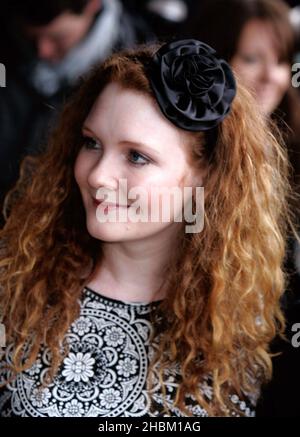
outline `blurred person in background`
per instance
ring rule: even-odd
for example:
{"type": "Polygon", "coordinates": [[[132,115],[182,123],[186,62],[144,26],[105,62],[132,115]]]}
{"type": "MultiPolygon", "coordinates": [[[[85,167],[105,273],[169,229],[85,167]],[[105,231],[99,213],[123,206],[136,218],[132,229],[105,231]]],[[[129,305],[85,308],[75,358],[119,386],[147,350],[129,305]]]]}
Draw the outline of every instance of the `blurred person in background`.
{"type": "MultiPolygon", "coordinates": [[[[290,161],[292,165],[290,178],[295,194],[295,199],[292,207],[299,223],[299,207],[300,179],[300,103],[299,90],[292,87],[292,67],[295,51],[295,37],[290,18],[290,7],[280,0],[204,0],[199,3],[198,12],[188,26],[186,34],[198,38],[215,48],[218,53],[228,61],[239,78],[252,92],[263,114],[277,123],[287,147],[290,161]]],[[[289,275],[289,288],[283,303],[286,313],[287,322],[286,335],[289,342],[278,340],[274,347],[275,352],[285,350],[282,355],[274,358],[274,379],[263,395],[259,415],[293,415],[299,413],[299,403],[293,402],[292,392],[299,393],[300,389],[299,365],[300,350],[291,346],[292,328],[296,322],[300,322],[300,264],[296,255],[299,250],[298,244],[291,237],[286,260],[286,270],[289,275]]]]}
{"type": "Polygon", "coordinates": [[[300,191],[300,104],[299,93],[292,87],[291,76],[291,66],[293,62],[295,38],[289,15],[290,9],[282,0],[202,0],[195,18],[189,23],[186,34],[192,35],[201,39],[214,47],[219,54],[229,61],[235,72],[246,86],[251,89],[260,107],[265,114],[276,120],[283,134],[294,169],[294,188],[300,191]]]}
{"type": "Polygon", "coordinates": [[[5,6],[2,18],[0,50],[0,60],[6,65],[7,75],[7,88],[1,89],[0,110],[0,206],[7,191],[12,187],[18,176],[20,161],[24,156],[39,153],[46,143],[49,130],[55,121],[66,98],[77,84],[80,77],[89,71],[91,67],[108,56],[114,50],[131,46],[148,38],[146,27],[140,20],[128,14],[119,0],[49,0],[42,2],[15,0],[5,6]]]}

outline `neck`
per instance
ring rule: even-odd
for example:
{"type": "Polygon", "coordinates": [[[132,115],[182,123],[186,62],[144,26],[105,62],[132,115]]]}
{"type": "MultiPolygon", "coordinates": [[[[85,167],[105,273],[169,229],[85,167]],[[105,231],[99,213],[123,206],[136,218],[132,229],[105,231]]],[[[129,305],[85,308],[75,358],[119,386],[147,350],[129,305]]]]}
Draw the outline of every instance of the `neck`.
{"type": "Polygon", "coordinates": [[[159,236],[146,240],[115,243],[102,242],[102,250],[103,256],[94,270],[90,280],[88,286],[101,294],[117,300],[133,302],[143,302],[147,303],[164,298],[165,270],[170,259],[170,255],[174,250],[174,244],[167,244],[167,241],[159,236]]]}

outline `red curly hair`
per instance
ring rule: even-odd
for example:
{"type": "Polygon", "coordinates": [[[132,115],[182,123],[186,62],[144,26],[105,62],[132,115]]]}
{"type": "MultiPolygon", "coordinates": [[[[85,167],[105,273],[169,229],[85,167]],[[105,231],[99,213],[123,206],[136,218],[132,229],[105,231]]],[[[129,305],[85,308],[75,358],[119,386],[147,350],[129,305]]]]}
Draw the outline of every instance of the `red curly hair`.
{"type": "MultiPolygon", "coordinates": [[[[283,330],[284,322],[279,301],[285,287],[285,277],[282,267],[285,250],[286,219],[289,215],[287,200],[290,190],[287,180],[288,164],[284,149],[267,128],[250,95],[240,85],[230,113],[218,128],[218,139],[213,154],[207,157],[204,133],[191,133],[192,143],[190,150],[191,164],[208,170],[203,184],[205,188],[205,225],[202,233],[184,234],[178,244],[178,251],[172,259],[167,272],[168,293],[158,310],[164,314],[165,321],[157,353],[152,365],[159,362],[160,377],[163,382],[164,370],[173,362],[179,362],[182,370],[182,381],[177,390],[176,405],[184,411],[184,396],[191,393],[210,414],[219,415],[228,414],[230,392],[245,393],[256,393],[260,383],[271,376],[271,363],[268,346],[278,330],[283,330]],[[197,388],[206,374],[212,375],[214,399],[209,404],[197,388]]],[[[79,315],[79,300],[95,264],[101,258],[101,243],[88,234],[85,222],[85,212],[73,170],[77,155],[83,143],[81,128],[96,98],[107,84],[114,81],[126,88],[137,90],[153,98],[145,67],[152,57],[157,46],[147,46],[112,55],[104,64],[94,70],[66,106],[46,152],[38,157],[25,159],[17,186],[6,199],[6,224],[0,235],[2,255],[0,263],[0,307],[7,330],[8,341],[15,343],[14,371],[18,372],[33,365],[42,342],[48,345],[52,353],[52,377],[63,359],[61,343],[70,325],[79,315]],[[30,347],[25,357],[23,351],[30,338],[30,347]]]]}

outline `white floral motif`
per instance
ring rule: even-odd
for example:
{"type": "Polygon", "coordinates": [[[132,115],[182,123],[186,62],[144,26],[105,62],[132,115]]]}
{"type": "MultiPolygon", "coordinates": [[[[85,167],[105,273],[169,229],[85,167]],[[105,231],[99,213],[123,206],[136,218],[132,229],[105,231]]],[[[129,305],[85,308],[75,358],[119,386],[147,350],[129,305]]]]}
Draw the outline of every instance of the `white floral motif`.
{"type": "Polygon", "coordinates": [[[79,352],[75,354],[71,352],[68,357],[64,361],[65,368],[61,374],[66,377],[66,381],[70,381],[74,380],[76,382],[82,381],[87,382],[89,378],[93,376],[94,372],[92,369],[92,367],[95,362],[94,358],[92,358],[90,353],[84,353],[79,352]]]}
{"type": "Polygon", "coordinates": [[[51,396],[51,394],[48,388],[41,389],[39,388],[35,388],[32,393],[31,396],[32,405],[38,407],[42,407],[42,406],[47,404],[49,399],[51,396]]]}
{"type": "Polygon", "coordinates": [[[90,328],[92,325],[92,323],[87,319],[89,318],[83,317],[82,316],[74,323],[73,328],[74,332],[81,336],[88,332],[89,332],[90,328]]]}
{"type": "Polygon", "coordinates": [[[76,399],[73,399],[71,402],[67,402],[64,409],[63,408],[63,413],[64,417],[81,417],[84,413],[83,404],[76,399]]]}
{"type": "Polygon", "coordinates": [[[116,408],[119,402],[121,402],[120,391],[112,388],[108,389],[104,389],[100,396],[101,402],[100,400],[101,405],[108,409],[116,408]]]}
{"type": "Polygon", "coordinates": [[[135,359],[131,359],[127,357],[123,360],[120,360],[119,363],[116,368],[119,375],[123,375],[124,377],[128,377],[132,374],[135,374],[137,367],[136,361],[135,359]]]}
{"type": "Polygon", "coordinates": [[[42,364],[39,358],[32,366],[28,371],[29,375],[34,376],[32,375],[37,374],[39,373],[41,368],[42,368],[42,364]]]}
{"type": "Polygon", "coordinates": [[[108,329],[107,330],[105,337],[104,335],[104,340],[106,341],[109,346],[116,347],[119,345],[121,345],[124,343],[125,335],[121,328],[117,327],[113,327],[108,329]]]}

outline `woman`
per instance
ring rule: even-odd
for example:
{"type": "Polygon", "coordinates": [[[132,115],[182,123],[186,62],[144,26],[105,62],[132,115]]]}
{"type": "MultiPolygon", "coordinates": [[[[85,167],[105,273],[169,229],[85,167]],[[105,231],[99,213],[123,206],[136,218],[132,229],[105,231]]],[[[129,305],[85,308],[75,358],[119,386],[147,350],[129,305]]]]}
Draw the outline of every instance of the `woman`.
{"type": "MultiPolygon", "coordinates": [[[[188,28],[189,34],[199,38],[211,45],[230,63],[233,69],[245,86],[251,90],[264,115],[270,120],[276,122],[287,148],[289,159],[292,166],[289,178],[296,196],[291,203],[298,227],[300,215],[299,205],[300,185],[300,103],[299,90],[292,85],[292,67],[295,45],[295,37],[290,18],[290,10],[287,4],[280,0],[204,0],[201,5],[194,21],[188,28]]],[[[300,379],[295,372],[289,371],[299,365],[299,352],[291,346],[291,340],[293,333],[289,327],[298,322],[296,315],[300,303],[299,290],[300,279],[299,270],[294,260],[298,244],[291,235],[288,244],[285,269],[289,273],[288,290],[284,297],[283,304],[288,321],[287,325],[286,336],[290,344],[279,340],[273,352],[286,351],[281,357],[274,358],[276,380],[272,382],[276,390],[269,389],[271,395],[265,394],[262,414],[275,415],[279,414],[289,415],[298,414],[297,403],[291,399],[291,391],[298,393],[300,389],[300,379]]]]}
{"type": "Polygon", "coordinates": [[[276,121],[287,145],[289,157],[293,167],[293,176],[292,180],[294,189],[300,194],[300,106],[298,90],[292,87],[292,82],[291,78],[293,58],[295,54],[295,35],[290,19],[290,10],[287,4],[280,0],[205,0],[200,3],[199,10],[194,15],[193,23],[189,23],[187,31],[188,34],[200,39],[215,48],[219,55],[228,61],[244,85],[251,90],[263,113],[268,117],[276,121]]]}
{"type": "Polygon", "coordinates": [[[287,161],[283,150],[258,114],[251,96],[236,83],[228,64],[216,56],[214,50],[197,40],[183,40],[157,47],[147,46],[115,54],[94,71],[65,109],[48,151],[41,157],[25,161],[17,188],[6,201],[7,222],[0,234],[3,256],[0,263],[1,311],[7,332],[7,345],[1,371],[1,381],[4,386],[0,403],[3,415],[66,416],[252,415],[260,384],[272,373],[267,344],[284,325],[279,300],[285,283],[281,266],[284,250],[287,184],[287,161]],[[160,192],[155,200],[151,188],[188,193],[188,198],[171,198],[169,220],[149,220],[150,212],[162,212],[165,201],[160,192]],[[200,186],[204,187],[204,226],[188,231],[185,224],[195,222],[201,214],[197,193],[200,186]],[[190,220],[188,214],[180,221],[180,212],[190,206],[198,213],[190,220]],[[140,197],[133,203],[138,189],[140,197]]]}

